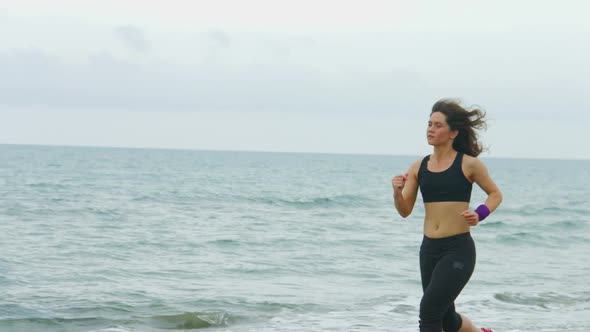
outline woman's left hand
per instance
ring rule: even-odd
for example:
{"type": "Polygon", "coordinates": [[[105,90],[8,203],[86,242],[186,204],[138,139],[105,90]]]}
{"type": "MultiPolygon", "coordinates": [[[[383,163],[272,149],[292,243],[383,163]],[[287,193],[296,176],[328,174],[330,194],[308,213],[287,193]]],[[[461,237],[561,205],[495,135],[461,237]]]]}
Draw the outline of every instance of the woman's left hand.
{"type": "Polygon", "coordinates": [[[479,222],[479,215],[475,212],[467,210],[462,213],[462,215],[470,226],[477,226],[477,225],[479,222]]]}

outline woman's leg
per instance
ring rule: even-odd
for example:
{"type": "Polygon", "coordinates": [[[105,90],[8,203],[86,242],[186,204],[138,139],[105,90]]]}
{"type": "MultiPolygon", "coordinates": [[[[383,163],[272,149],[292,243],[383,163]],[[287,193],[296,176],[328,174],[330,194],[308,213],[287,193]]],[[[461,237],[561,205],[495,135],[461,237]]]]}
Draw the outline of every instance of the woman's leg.
{"type": "Polygon", "coordinates": [[[475,266],[475,247],[470,236],[459,243],[453,248],[445,253],[436,264],[431,274],[420,305],[420,332],[439,332],[443,330],[446,332],[458,332],[462,327],[463,323],[460,315],[455,312],[454,305],[454,301],[468,281],[472,274],[475,266]]]}
{"type": "MultiPolygon", "coordinates": [[[[433,272],[440,257],[439,253],[421,250],[425,247],[427,247],[429,242],[425,238],[425,240],[420,251],[420,266],[421,278],[422,286],[424,294],[420,306],[420,331],[427,327],[423,326],[423,320],[428,320],[428,318],[424,317],[427,314],[423,312],[426,306],[424,303],[429,301],[425,299],[426,295],[426,291],[431,281],[433,272]]],[[[436,329],[433,331],[441,331],[436,329]]]]}
{"type": "Polygon", "coordinates": [[[465,315],[460,314],[462,320],[462,324],[460,329],[459,332],[481,332],[481,329],[480,329],[473,324],[465,315]]]}

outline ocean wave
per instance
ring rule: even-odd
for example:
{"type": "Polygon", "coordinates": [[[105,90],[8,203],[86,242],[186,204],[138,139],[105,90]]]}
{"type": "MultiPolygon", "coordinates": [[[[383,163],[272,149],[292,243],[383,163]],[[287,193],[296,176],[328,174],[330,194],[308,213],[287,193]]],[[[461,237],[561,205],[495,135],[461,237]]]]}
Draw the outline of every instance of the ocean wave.
{"type": "Polygon", "coordinates": [[[60,190],[67,189],[68,187],[62,184],[57,183],[41,182],[34,182],[36,183],[31,183],[27,184],[29,187],[37,189],[60,190]]]}
{"type": "Polygon", "coordinates": [[[89,328],[95,329],[101,326],[113,326],[112,321],[105,319],[96,317],[82,318],[63,318],[33,317],[28,318],[22,318],[0,319],[0,331],[22,332],[37,331],[58,331],[71,330],[75,327],[79,331],[82,327],[85,331],[89,328]]]}
{"type": "Polygon", "coordinates": [[[503,243],[513,243],[532,242],[538,242],[543,240],[543,237],[539,234],[534,233],[530,232],[517,232],[515,233],[498,235],[497,239],[503,243]]]}
{"type": "Polygon", "coordinates": [[[545,214],[545,213],[553,215],[562,215],[566,214],[567,215],[571,214],[578,215],[587,215],[589,211],[588,209],[578,205],[579,206],[573,205],[568,205],[564,206],[547,206],[541,209],[541,212],[545,214]]]}
{"type": "Polygon", "coordinates": [[[494,295],[494,298],[502,302],[513,304],[528,306],[539,307],[545,309],[550,309],[558,307],[573,306],[586,303],[589,301],[588,294],[583,293],[577,296],[566,295],[553,292],[547,292],[535,294],[511,293],[504,292],[506,293],[498,293],[494,295]]]}
{"type": "Polygon", "coordinates": [[[549,227],[554,228],[561,230],[568,229],[576,230],[583,229],[587,227],[588,227],[588,223],[584,220],[575,220],[570,219],[566,220],[561,220],[550,224],[549,227]]]}
{"type": "Polygon", "coordinates": [[[224,248],[228,248],[240,246],[242,242],[240,240],[232,239],[214,239],[206,242],[208,243],[206,244],[211,244],[224,248]]]}
{"type": "Polygon", "coordinates": [[[113,217],[113,218],[122,216],[122,213],[120,208],[116,208],[96,207],[88,207],[83,210],[83,212],[87,212],[101,217],[113,217]]]}
{"type": "Polygon", "coordinates": [[[177,194],[158,192],[156,193],[144,193],[130,199],[134,202],[172,202],[179,204],[186,202],[214,203],[241,203],[267,205],[279,207],[289,207],[301,209],[327,208],[334,207],[359,207],[376,204],[384,204],[380,200],[378,201],[362,195],[346,194],[303,197],[285,197],[275,193],[264,196],[257,194],[248,194],[221,192],[175,193],[177,194]]]}
{"type": "Polygon", "coordinates": [[[225,311],[217,311],[215,312],[188,312],[180,314],[156,316],[151,318],[155,321],[158,328],[191,329],[200,329],[212,327],[219,327],[228,326],[238,318],[225,311]]]}
{"type": "Polygon", "coordinates": [[[132,328],[122,327],[116,326],[114,327],[103,328],[99,329],[90,331],[88,332],[135,332],[136,330],[132,328]]]}
{"type": "Polygon", "coordinates": [[[507,207],[501,207],[497,215],[508,216],[518,216],[527,217],[532,216],[539,217],[571,215],[579,216],[580,215],[586,216],[590,211],[590,210],[579,204],[578,205],[570,203],[566,203],[557,206],[555,205],[549,205],[543,206],[524,204],[526,205],[507,207]]]}
{"type": "Polygon", "coordinates": [[[0,331],[9,331],[13,332],[26,331],[70,331],[117,332],[136,331],[135,326],[143,326],[147,325],[155,329],[168,330],[172,329],[181,330],[193,330],[214,327],[222,327],[227,326],[238,320],[238,317],[224,311],[213,311],[209,312],[187,312],[182,314],[153,316],[143,318],[111,319],[100,317],[66,318],[54,317],[39,317],[0,319],[0,331]]]}
{"type": "MultiPolygon", "coordinates": [[[[497,237],[498,242],[506,245],[515,246],[523,246],[521,245],[532,246],[530,245],[548,248],[559,248],[563,240],[563,235],[557,232],[549,233],[543,232],[543,235],[540,231],[536,230],[537,231],[527,232],[525,231],[499,235],[497,237]]],[[[567,235],[569,241],[571,241],[571,237],[567,235]]]]}
{"type": "Polygon", "coordinates": [[[253,197],[255,198],[244,197],[243,200],[277,206],[283,206],[292,207],[300,209],[326,208],[335,207],[357,207],[365,205],[373,201],[366,197],[358,195],[334,195],[332,196],[325,196],[301,198],[295,198],[289,199],[274,197],[253,197]]]}
{"type": "Polygon", "coordinates": [[[501,221],[485,221],[487,222],[482,222],[479,227],[484,227],[489,228],[500,229],[505,227],[509,224],[508,223],[501,221]]]}
{"type": "Polygon", "coordinates": [[[89,331],[90,332],[136,332],[136,330],[132,328],[121,327],[115,326],[116,327],[111,327],[89,331]]]}
{"type": "Polygon", "coordinates": [[[576,226],[574,225],[566,226],[559,224],[555,224],[553,225],[539,226],[538,228],[530,231],[524,231],[497,235],[496,239],[499,243],[511,246],[520,246],[524,245],[529,246],[536,246],[548,248],[562,248],[564,244],[585,243],[587,239],[584,234],[578,232],[578,228],[584,227],[586,226],[576,226]]]}

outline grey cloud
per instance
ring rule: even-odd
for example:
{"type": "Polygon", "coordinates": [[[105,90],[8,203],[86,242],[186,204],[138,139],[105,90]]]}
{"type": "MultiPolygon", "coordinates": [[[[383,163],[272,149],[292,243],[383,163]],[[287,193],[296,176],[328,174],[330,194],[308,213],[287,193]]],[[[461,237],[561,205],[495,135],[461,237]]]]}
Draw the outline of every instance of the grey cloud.
{"type": "MultiPolygon", "coordinates": [[[[239,44],[236,48],[236,50],[230,50],[233,44],[238,44],[240,43],[253,47],[260,47],[260,52],[265,52],[272,56],[286,57],[292,54],[291,49],[287,42],[275,38],[271,38],[260,35],[254,37],[245,33],[240,34],[236,36],[232,33],[221,30],[210,30],[201,35],[206,42],[205,45],[209,45],[208,54],[210,58],[217,58],[226,54],[230,51],[238,52],[239,44]]],[[[300,44],[309,43],[307,40],[301,41],[294,40],[300,44]]]]}
{"type": "Polygon", "coordinates": [[[146,38],[142,30],[137,27],[129,25],[119,26],[114,29],[116,35],[130,48],[136,51],[141,52],[146,52],[151,50],[151,44],[146,38]]]}
{"type": "Polygon", "coordinates": [[[7,74],[0,76],[0,104],[7,106],[29,106],[91,108],[120,108],[142,110],[214,110],[225,109],[246,111],[250,110],[345,111],[387,111],[398,106],[404,106],[417,98],[414,93],[404,87],[421,84],[416,77],[410,78],[406,75],[403,81],[392,80],[390,76],[376,77],[337,77],[327,76],[304,67],[260,65],[230,70],[222,66],[204,66],[186,67],[158,64],[139,65],[107,54],[92,55],[85,64],[71,64],[37,49],[0,52],[0,71],[7,74]]]}
{"type": "Polygon", "coordinates": [[[142,110],[175,110],[204,111],[223,110],[246,111],[257,110],[280,111],[284,110],[308,112],[358,112],[367,113],[399,112],[406,113],[413,110],[428,110],[434,100],[443,97],[465,97],[497,112],[510,113],[512,109],[522,116],[553,114],[558,108],[561,116],[580,114],[579,109],[589,109],[590,105],[582,92],[584,76],[578,81],[563,81],[563,87],[557,92],[550,75],[538,81],[510,82],[501,77],[479,81],[464,81],[459,77],[455,79],[441,78],[441,84],[436,85],[411,71],[387,70],[380,73],[372,73],[347,70],[325,73],[309,66],[284,63],[254,65],[228,68],[222,64],[185,66],[156,63],[138,64],[106,53],[91,55],[85,63],[73,64],[38,49],[0,51],[0,104],[3,108],[36,106],[50,108],[100,108],[142,110]]]}
{"type": "Polygon", "coordinates": [[[216,45],[217,46],[225,47],[229,47],[231,43],[231,39],[229,34],[223,31],[219,30],[209,31],[208,36],[212,42],[213,41],[216,45]]]}
{"type": "Polygon", "coordinates": [[[267,42],[267,44],[268,48],[272,51],[273,51],[276,56],[287,57],[291,55],[292,53],[290,48],[286,44],[278,42],[279,41],[271,41],[267,42]]]}

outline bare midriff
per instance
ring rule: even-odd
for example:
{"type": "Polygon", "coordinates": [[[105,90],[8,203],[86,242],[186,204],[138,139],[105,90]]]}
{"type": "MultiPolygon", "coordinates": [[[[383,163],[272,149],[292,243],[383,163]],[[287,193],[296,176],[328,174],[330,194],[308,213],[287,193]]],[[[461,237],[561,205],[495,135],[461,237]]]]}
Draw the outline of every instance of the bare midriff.
{"type": "Polygon", "coordinates": [[[468,210],[469,206],[469,202],[433,202],[431,203],[425,203],[425,211],[424,234],[425,235],[430,238],[442,238],[464,233],[469,232],[470,227],[462,215],[464,211],[468,210]]]}

